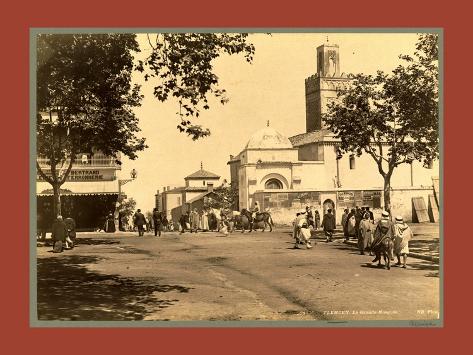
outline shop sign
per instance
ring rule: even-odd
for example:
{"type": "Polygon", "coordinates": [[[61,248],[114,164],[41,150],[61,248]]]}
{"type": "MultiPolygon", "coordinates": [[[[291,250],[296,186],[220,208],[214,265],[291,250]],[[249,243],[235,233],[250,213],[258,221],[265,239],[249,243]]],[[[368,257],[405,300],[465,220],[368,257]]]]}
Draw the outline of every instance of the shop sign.
{"type": "Polygon", "coordinates": [[[355,201],[355,195],[353,191],[339,191],[337,194],[337,198],[339,202],[350,202],[355,201]]]}
{"type": "MultiPolygon", "coordinates": [[[[81,169],[79,170],[71,170],[66,180],[67,182],[82,181],[80,182],[87,181],[111,181],[115,180],[115,171],[110,169],[105,170],[95,169],[81,169]]],[[[44,181],[41,175],[37,174],[37,181],[44,181]]],[[[42,171],[49,177],[51,177],[51,171],[42,171]]]]}

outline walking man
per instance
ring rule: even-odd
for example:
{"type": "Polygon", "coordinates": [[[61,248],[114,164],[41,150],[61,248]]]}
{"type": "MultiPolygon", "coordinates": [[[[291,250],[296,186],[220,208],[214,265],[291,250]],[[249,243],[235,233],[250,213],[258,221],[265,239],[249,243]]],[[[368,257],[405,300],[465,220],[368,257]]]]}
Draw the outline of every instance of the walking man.
{"type": "Polygon", "coordinates": [[[409,254],[409,250],[408,243],[413,238],[413,234],[410,228],[403,220],[402,216],[397,216],[395,219],[394,229],[395,233],[394,240],[394,253],[398,260],[396,265],[400,266],[401,264],[400,257],[403,256],[403,261],[402,268],[406,268],[407,256],[409,254]]]}
{"type": "Polygon", "coordinates": [[[134,225],[137,226],[138,230],[139,236],[143,236],[144,234],[144,227],[146,224],[146,220],[144,215],[142,214],[140,209],[138,209],[134,216],[134,225]]]}
{"type": "Polygon", "coordinates": [[[333,214],[331,209],[328,209],[326,214],[325,214],[323,218],[322,225],[326,238],[326,242],[331,242],[332,240],[333,233],[335,229],[335,218],[333,214]]]}
{"type": "MultiPolygon", "coordinates": [[[[387,211],[383,211],[382,216],[378,223],[374,232],[374,237],[371,249],[376,256],[372,263],[380,260],[381,256],[378,251],[382,241],[386,238],[394,239],[394,225],[389,218],[389,214],[387,211]]],[[[392,255],[389,255],[390,259],[394,259],[392,255]]]]}
{"type": "Polygon", "coordinates": [[[154,208],[152,218],[153,218],[154,234],[155,238],[157,236],[161,236],[162,222],[162,216],[160,212],[159,212],[157,208],[154,208]]]}
{"type": "Polygon", "coordinates": [[[190,232],[192,233],[193,232],[197,233],[197,232],[199,225],[199,215],[197,211],[197,208],[194,208],[192,212],[190,214],[190,220],[191,228],[190,232]]]}

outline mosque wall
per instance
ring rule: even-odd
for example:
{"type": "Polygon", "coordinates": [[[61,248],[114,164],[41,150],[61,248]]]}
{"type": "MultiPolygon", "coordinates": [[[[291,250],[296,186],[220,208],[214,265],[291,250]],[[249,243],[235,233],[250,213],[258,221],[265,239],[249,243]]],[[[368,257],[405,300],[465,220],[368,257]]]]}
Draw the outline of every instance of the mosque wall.
{"type": "Polygon", "coordinates": [[[298,150],[290,148],[288,149],[256,149],[246,150],[246,157],[247,155],[246,163],[255,163],[259,160],[264,161],[288,161],[290,162],[297,161],[298,157],[298,150]]]}

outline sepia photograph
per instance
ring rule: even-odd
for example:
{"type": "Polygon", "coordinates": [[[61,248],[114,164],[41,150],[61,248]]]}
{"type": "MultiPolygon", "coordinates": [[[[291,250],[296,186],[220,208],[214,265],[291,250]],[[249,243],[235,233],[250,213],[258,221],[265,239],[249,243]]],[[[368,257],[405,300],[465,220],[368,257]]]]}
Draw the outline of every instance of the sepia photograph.
{"type": "Polygon", "coordinates": [[[31,186],[30,209],[34,227],[30,233],[30,324],[37,327],[114,326],[134,327],[443,327],[443,115],[443,33],[441,29],[303,29],[176,30],[86,29],[30,29],[30,84],[31,186]]]}

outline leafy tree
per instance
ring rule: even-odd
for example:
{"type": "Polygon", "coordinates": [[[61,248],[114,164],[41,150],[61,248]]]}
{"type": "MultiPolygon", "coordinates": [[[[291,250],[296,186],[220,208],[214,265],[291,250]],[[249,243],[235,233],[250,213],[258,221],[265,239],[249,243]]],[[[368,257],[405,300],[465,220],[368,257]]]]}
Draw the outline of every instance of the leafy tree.
{"type": "Polygon", "coordinates": [[[142,97],[139,93],[139,86],[130,84],[133,70],[133,53],[140,50],[133,34],[86,34],[72,35],[42,34],[37,37],[37,149],[38,157],[46,157],[49,168],[45,172],[37,161],[37,173],[53,187],[55,212],[60,215],[61,211],[59,188],[66,180],[78,153],[92,153],[94,148],[107,155],[117,157],[120,152],[132,159],[136,159],[136,152],[145,148],[144,139],[136,136],[139,131],[138,119],[132,110],[140,105],[142,97]]]}
{"type": "Polygon", "coordinates": [[[405,55],[399,56],[405,61],[404,65],[400,65],[389,75],[379,71],[375,76],[359,74],[354,77],[348,88],[339,92],[338,99],[329,104],[327,114],[323,117],[328,126],[341,141],[340,146],[341,153],[354,152],[359,156],[366,152],[373,158],[384,181],[384,201],[386,210],[391,211],[391,177],[395,168],[404,163],[410,163],[414,160],[422,161],[426,166],[439,157],[439,137],[438,133],[439,117],[438,94],[438,36],[434,34],[424,34],[419,37],[414,58],[405,55]]]}
{"type": "Polygon", "coordinates": [[[121,202],[120,209],[120,213],[123,219],[127,224],[129,220],[133,215],[136,208],[136,202],[133,198],[129,198],[121,202]]]}
{"type": "Polygon", "coordinates": [[[134,160],[137,152],[146,148],[144,139],[136,136],[139,131],[138,120],[133,111],[141,103],[140,87],[131,83],[132,71],[137,70],[144,73],[145,80],[155,81],[154,96],[162,102],[174,97],[178,99],[180,121],[178,129],[196,139],[210,135],[211,131],[191,121],[199,116],[202,109],[209,109],[209,96],[213,95],[223,104],[228,101],[225,89],[220,89],[218,78],[213,72],[213,60],[223,54],[234,54],[243,53],[247,61],[251,63],[255,46],[246,42],[248,34],[202,33],[167,33],[148,37],[152,53],[143,61],[134,62],[133,54],[140,51],[135,34],[76,34],[72,35],[42,34],[37,37],[37,156],[47,158],[48,169],[43,170],[37,161],[37,173],[53,186],[55,213],[60,213],[60,187],[68,177],[77,154],[90,152],[94,149],[117,158],[119,151],[134,160]]]}
{"type": "Polygon", "coordinates": [[[247,61],[251,64],[255,49],[253,44],[247,42],[248,34],[244,33],[233,34],[229,33],[165,33],[154,35],[148,35],[148,41],[152,49],[151,54],[144,60],[139,62],[137,69],[144,73],[145,80],[154,79],[158,85],[154,86],[154,96],[160,101],[166,101],[170,97],[176,97],[178,101],[180,122],[177,127],[180,132],[185,132],[195,140],[210,135],[210,130],[192,121],[199,116],[202,109],[209,110],[209,96],[213,95],[222,105],[229,101],[225,89],[219,88],[219,79],[213,72],[213,60],[224,54],[232,55],[242,53],[247,61]]]}
{"type": "Polygon", "coordinates": [[[211,198],[210,197],[205,200],[204,207],[209,208],[214,208],[219,209],[223,208],[227,210],[232,210],[236,207],[237,209],[236,202],[238,198],[238,191],[236,188],[229,186],[223,186],[214,190],[215,196],[211,198]]]}

